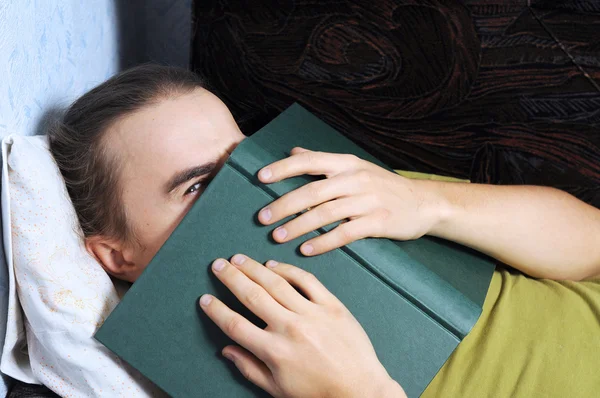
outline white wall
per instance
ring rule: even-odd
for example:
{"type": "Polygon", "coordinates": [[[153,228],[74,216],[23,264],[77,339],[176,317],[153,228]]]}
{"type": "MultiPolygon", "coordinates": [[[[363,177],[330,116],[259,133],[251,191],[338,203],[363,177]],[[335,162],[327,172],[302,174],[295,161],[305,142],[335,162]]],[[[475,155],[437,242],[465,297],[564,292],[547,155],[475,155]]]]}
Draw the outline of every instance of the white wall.
{"type": "Polygon", "coordinates": [[[0,137],[10,132],[28,135],[36,133],[45,114],[58,106],[66,105],[79,95],[116,72],[119,66],[117,38],[117,29],[114,0],[65,1],[61,0],[1,0],[0,8],[0,137]]]}
{"type": "Polygon", "coordinates": [[[10,132],[29,135],[43,132],[42,119],[53,109],[66,106],[77,97],[123,68],[144,62],[152,61],[184,67],[188,67],[191,25],[191,0],[0,0],[0,138],[10,132]]]}

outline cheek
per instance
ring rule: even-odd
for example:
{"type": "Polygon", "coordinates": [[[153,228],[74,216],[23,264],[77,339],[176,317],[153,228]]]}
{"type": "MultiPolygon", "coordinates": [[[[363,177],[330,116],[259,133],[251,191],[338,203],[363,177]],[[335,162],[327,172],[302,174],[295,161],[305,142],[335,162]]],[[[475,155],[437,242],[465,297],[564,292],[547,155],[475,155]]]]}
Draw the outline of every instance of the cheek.
{"type": "Polygon", "coordinates": [[[149,263],[171,234],[183,218],[193,203],[189,201],[190,202],[169,208],[164,208],[140,207],[135,219],[136,233],[142,247],[134,254],[136,263],[145,266],[149,263]]]}
{"type": "Polygon", "coordinates": [[[169,213],[164,211],[148,208],[141,208],[134,221],[136,236],[141,246],[134,254],[136,263],[145,266],[147,265],[167,239],[176,226],[173,222],[173,217],[169,217],[169,213]]]}

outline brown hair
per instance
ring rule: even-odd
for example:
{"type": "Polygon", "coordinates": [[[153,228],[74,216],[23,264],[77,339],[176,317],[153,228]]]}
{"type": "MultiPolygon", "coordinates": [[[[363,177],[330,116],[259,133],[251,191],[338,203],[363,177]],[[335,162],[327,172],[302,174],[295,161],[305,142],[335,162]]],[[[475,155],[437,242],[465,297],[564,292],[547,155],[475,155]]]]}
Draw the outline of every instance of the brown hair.
{"type": "Polygon", "coordinates": [[[162,99],[187,93],[204,86],[202,79],[191,71],[179,68],[147,64],[135,67],[116,75],[85,94],[73,103],[66,111],[62,119],[56,122],[50,129],[49,134],[50,150],[65,181],[66,187],[75,209],[84,237],[100,235],[128,242],[135,242],[135,233],[128,224],[124,207],[121,203],[121,190],[118,180],[123,159],[118,159],[109,153],[103,138],[108,129],[122,118],[146,106],[162,99]]]}

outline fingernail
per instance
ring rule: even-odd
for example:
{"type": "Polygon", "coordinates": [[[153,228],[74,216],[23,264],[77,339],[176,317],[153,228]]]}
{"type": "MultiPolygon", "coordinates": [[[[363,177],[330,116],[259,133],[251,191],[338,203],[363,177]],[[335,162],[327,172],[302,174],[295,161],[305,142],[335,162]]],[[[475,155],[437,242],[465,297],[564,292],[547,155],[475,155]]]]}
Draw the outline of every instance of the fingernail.
{"type": "Polygon", "coordinates": [[[237,265],[241,265],[245,262],[246,258],[246,257],[240,254],[233,255],[232,262],[237,265]]]}
{"type": "Polygon", "coordinates": [[[264,208],[260,213],[260,217],[261,217],[263,221],[267,222],[270,221],[270,220],[272,216],[271,211],[269,208],[264,208]]]}
{"type": "Polygon", "coordinates": [[[274,260],[269,260],[266,262],[266,266],[270,268],[273,268],[277,266],[278,264],[278,262],[274,260]]]}
{"type": "Polygon", "coordinates": [[[286,238],[287,234],[287,233],[286,229],[282,227],[279,227],[275,229],[273,233],[273,237],[277,240],[282,240],[286,238]]]}
{"type": "Polygon", "coordinates": [[[220,271],[225,267],[225,263],[224,260],[220,259],[217,259],[213,264],[213,269],[216,271],[220,271]]]}
{"type": "Polygon", "coordinates": [[[306,244],[301,247],[301,249],[302,253],[306,255],[310,255],[313,251],[314,249],[312,245],[310,244],[306,244]]]}
{"type": "Polygon", "coordinates": [[[224,353],[223,352],[223,356],[229,360],[233,362],[234,362],[234,356],[228,352],[224,353]]]}
{"type": "Polygon", "coordinates": [[[266,181],[270,179],[272,175],[271,169],[267,167],[267,168],[262,169],[259,174],[259,175],[261,179],[266,181]]]}
{"type": "Polygon", "coordinates": [[[212,296],[205,294],[200,299],[200,305],[204,307],[208,305],[209,305],[212,300],[212,296]]]}

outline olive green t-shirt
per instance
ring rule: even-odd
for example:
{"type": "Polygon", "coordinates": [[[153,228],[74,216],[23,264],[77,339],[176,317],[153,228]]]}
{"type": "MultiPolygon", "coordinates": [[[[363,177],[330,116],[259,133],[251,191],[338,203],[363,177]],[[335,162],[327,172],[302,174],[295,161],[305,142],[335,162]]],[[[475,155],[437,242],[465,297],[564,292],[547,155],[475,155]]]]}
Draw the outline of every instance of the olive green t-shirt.
{"type": "Polygon", "coordinates": [[[600,308],[600,280],[577,282],[562,282],[529,278],[514,270],[496,268],[484,304],[482,315],[470,333],[461,343],[421,396],[425,398],[438,397],[596,397],[600,396],[600,308]]]}

